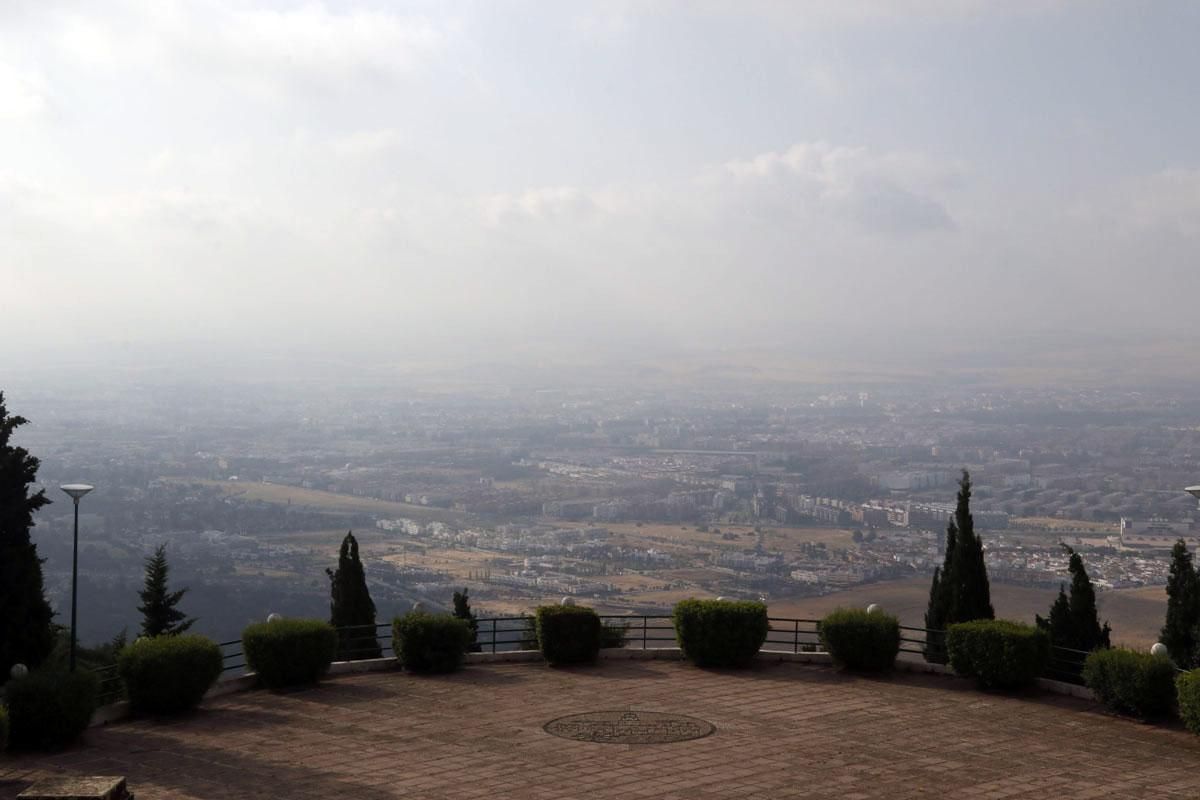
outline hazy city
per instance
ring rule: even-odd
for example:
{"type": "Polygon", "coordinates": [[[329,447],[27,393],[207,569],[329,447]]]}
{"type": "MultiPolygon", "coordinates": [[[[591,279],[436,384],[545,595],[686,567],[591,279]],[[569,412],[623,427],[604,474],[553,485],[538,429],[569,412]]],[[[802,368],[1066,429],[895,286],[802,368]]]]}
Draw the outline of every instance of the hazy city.
{"type": "Polygon", "coordinates": [[[36,3],[0,4],[0,601],[0,799],[275,797],[840,797],[1194,797],[1200,782],[1200,348],[1200,107],[1194,102],[1200,5],[1069,0],[393,3],[370,0],[36,3]]]}

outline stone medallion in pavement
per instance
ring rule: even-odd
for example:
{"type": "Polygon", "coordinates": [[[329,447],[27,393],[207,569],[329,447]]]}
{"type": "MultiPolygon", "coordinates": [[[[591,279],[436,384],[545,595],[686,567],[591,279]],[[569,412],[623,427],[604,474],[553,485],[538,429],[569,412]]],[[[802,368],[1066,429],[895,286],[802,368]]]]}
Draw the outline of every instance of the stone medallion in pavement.
{"type": "Polygon", "coordinates": [[[543,727],[546,732],[559,737],[580,741],[622,744],[661,744],[701,738],[715,732],[712,723],[692,717],[667,713],[627,710],[590,712],[561,717],[551,721],[543,727]]]}

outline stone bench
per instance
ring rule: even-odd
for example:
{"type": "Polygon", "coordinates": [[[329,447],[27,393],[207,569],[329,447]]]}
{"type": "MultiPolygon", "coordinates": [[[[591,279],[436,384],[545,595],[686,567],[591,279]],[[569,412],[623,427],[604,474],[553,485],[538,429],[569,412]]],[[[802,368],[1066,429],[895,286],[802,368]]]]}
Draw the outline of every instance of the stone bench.
{"type": "Polygon", "coordinates": [[[128,792],[125,777],[105,776],[66,776],[46,779],[39,781],[18,795],[18,800],[133,800],[133,795],[128,792]]]}

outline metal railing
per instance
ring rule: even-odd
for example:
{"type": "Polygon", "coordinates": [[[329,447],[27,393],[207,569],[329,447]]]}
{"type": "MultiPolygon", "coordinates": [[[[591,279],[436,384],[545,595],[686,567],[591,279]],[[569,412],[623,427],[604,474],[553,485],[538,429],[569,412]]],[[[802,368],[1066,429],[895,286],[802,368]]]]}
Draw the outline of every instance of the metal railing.
{"type": "MultiPolygon", "coordinates": [[[[604,646],[646,650],[675,648],[678,644],[671,615],[600,615],[604,630],[604,646]]],[[[477,618],[473,652],[496,653],[538,650],[534,617],[525,615],[477,618]]],[[[820,619],[769,617],[767,635],[760,651],[770,653],[825,653],[820,640],[820,619]]],[[[391,622],[338,628],[339,638],[338,660],[358,660],[393,656],[391,622]]],[[[1078,684],[1082,683],[1082,666],[1089,652],[1052,645],[1050,659],[1042,677],[1078,684]]],[[[900,625],[900,653],[925,657],[930,633],[943,637],[943,631],[900,625]]],[[[93,669],[100,681],[100,700],[103,705],[122,699],[126,693],[115,664],[93,669]]],[[[222,653],[224,675],[247,670],[242,641],[238,639],[217,643],[222,653]]]]}

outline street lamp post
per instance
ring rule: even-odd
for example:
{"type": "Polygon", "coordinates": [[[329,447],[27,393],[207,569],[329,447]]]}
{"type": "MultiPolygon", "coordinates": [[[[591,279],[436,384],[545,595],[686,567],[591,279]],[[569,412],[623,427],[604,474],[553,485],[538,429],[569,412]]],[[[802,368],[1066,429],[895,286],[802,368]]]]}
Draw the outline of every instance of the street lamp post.
{"type": "Polygon", "coordinates": [[[59,487],[73,499],[74,509],[74,532],[71,605],[71,623],[69,669],[71,673],[75,671],[76,661],[76,641],[78,554],[79,508],[80,499],[95,488],[91,485],[81,484],[67,484],[59,487]]]}
{"type": "Polygon", "coordinates": [[[1192,486],[1185,487],[1184,491],[1190,494],[1194,497],[1200,502],[1200,485],[1194,485],[1192,486]]]}

